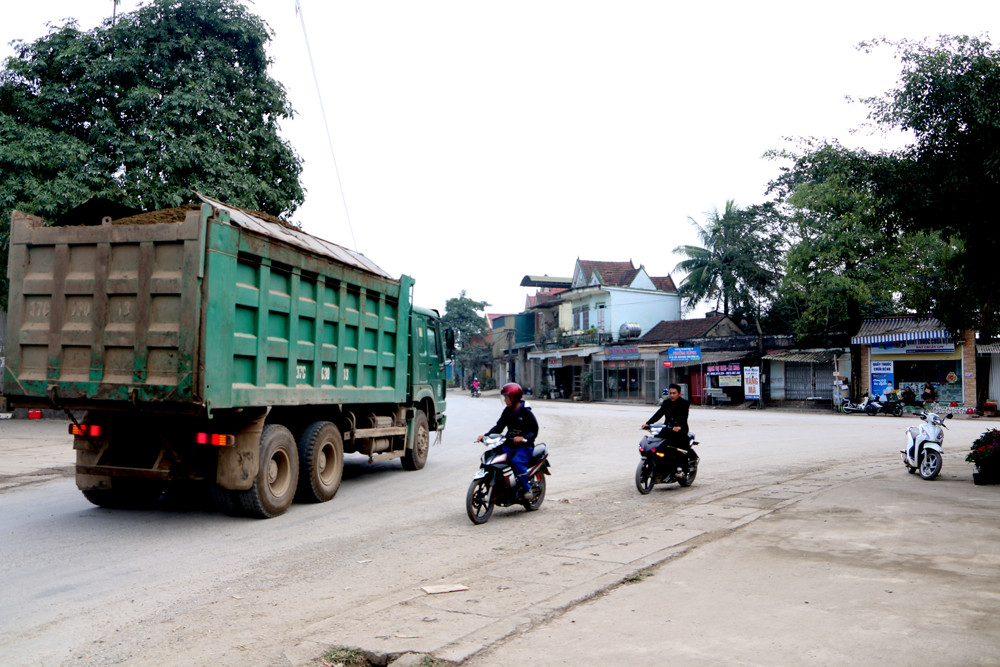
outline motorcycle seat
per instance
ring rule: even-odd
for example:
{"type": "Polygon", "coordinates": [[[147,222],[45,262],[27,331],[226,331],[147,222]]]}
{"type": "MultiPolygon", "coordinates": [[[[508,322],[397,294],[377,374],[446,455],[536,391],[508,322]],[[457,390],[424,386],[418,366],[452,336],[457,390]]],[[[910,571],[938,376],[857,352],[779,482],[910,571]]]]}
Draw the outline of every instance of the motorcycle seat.
{"type": "Polygon", "coordinates": [[[534,447],[532,454],[532,459],[538,459],[543,457],[547,455],[547,447],[545,443],[540,443],[534,447]]]}

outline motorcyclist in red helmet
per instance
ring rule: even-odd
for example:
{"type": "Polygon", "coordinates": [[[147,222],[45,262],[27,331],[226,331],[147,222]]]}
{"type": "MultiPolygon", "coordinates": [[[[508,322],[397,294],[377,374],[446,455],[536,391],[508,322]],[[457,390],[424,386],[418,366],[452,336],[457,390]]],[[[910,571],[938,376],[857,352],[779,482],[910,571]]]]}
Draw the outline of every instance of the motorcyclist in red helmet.
{"type": "Polygon", "coordinates": [[[535,493],[527,473],[527,468],[538,432],[538,424],[530,408],[522,401],[523,389],[516,383],[508,383],[502,387],[501,393],[506,405],[497,423],[486,434],[478,436],[477,441],[481,442],[485,435],[502,433],[506,429],[507,438],[504,444],[504,449],[509,455],[509,462],[521,486],[519,493],[525,500],[532,501],[535,493]]]}

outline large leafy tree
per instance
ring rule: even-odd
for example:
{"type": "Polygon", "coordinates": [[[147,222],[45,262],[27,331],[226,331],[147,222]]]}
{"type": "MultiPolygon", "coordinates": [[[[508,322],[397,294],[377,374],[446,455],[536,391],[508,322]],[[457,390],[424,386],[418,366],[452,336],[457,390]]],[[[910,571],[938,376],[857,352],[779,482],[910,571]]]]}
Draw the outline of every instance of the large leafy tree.
{"type": "MultiPolygon", "coordinates": [[[[153,0],[150,4],[84,32],[72,21],[52,29],[48,35],[31,43],[15,43],[16,55],[7,60],[0,73],[0,259],[6,267],[10,213],[15,208],[50,219],[93,196],[102,196],[145,211],[194,201],[191,190],[198,190],[240,206],[279,215],[292,213],[305,197],[299,182],[301,159],[278,133],[278,122],[293,115],[283,87],[268,75],[265,47],[271,36],[266,25],[236,0],[153,0]]],[[[0,284],[0,307],[5,307],[7,286],[0,284]]]]}
{"type": "Polygon", "coordinates": [[[894,298],[901,272],[910,270],[903,259],[902,246],[909,242],[898,234],[889,233],[875,216],[871,189],[859,167],[870,156],[847,149],[836,142],[817,144],[811,141],[800,155],[786,150],[779,154],[792,162],[771,185],[771,192],[777,195],[785,213],[785,232],[791,244],[786,255],[777,311],[790,318],[792,331],[801,336],[855,333],[864,317],[891,313],[897,307],[894,298]]]}
{"type": "Polygon", "coordinates": [[[675,270],[686,274],[678,288],[688,310],[702,301],[716,301],[716,309],[721,305],[723,312],[730,315],[755,315],[762,300],[768,300],[780,276],[778,272],[782,245],[780,236],[774,224],[776,216],[773,206],[766,205],[740,209],[733,200],[728,200],[722,215],[716,209],[709,213],[705,226],[689,218],[697,230],[700,246],[686,245],[677,247],[674,252],[686,258],[677,264],[675,270]]]}
{"type": "Polygon", "coordinates": [[[454,331],[456,343],[456,359],[461,369],[473,373],[491,360],[490,350],[480,340],[485,334],[488,327],[485,317],[481,314],[490,304],[484,301],[476,301],[466,296],[466,290],[461,290],[459,296],[447,300],[445,306],[445,314],[442,318],[443,323],[454,331]]]}
{"type": "Polygon", "coordinates": [[[996,288],[995,269],[1000,252],[1000,122],[1000,52],[984,39],[960,36],[942,37],[935,42],[878,42],[862,46],[870,48],[887,45],[895,47],[903,69],[898,85],[880,97],[864,100],[871,108],[870,118],[877,124],[911,132],[914,142],[902,150],[867,157],[859,170],[870,182],[878,218],[888,230],[932,233],[927,249],[934,255],[927,259],[940,271],[933,280],[911,283],[903,299],[914,308],[928,308],[952,330],[974,328],[988,336],[1000,335],[1000,297],[996,288]]]}

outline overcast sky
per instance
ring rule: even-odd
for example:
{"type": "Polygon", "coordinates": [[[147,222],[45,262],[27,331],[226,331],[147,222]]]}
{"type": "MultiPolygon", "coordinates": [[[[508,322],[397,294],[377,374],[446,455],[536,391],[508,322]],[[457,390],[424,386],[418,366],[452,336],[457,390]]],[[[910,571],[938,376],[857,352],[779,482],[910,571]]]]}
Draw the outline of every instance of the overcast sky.
{"type": "MultiPolygon", "coordinates": [[[[307,232],[356,249],[394,275],[412,275],[418,304],[439,308],[464,289],[470,298],[491,303],[490,313],[520,312],[529,291],[518,285],[526,273],[569,277],[576,259],[635,262],[653,275],[669,275],[680,258],[671,252],[675,246],[698,242],[688,217],[704,223],[705,213],[733,198],[740,207],[763,201],[766,183],[778,173],[779,164],[763,158],[766,150],[787,146],[786,137],[821,137],[870,148],[898,145],[902,138],[850,132],[863,124],[868,109],[845,99],[881,94],[895,84],[899,70],[890,48],[868,55],[854,48],[859,41],[878,37],[918,39],[941,34],[1000,35],[1000,2],[990,1],[846,0],[836,3],[758,1],[709,2],[546,0],[487,2],[300,0],[306,35],[292,0],[246,2],[274,30],[272,75],[285,86],[298,116],[283,127],[284,135],[304,159],[305,204],[292,216],[307,232]],[[308,35],[350,218],[338,186],[305,43],[308,35]]],[[[11,39],[33,40],[47,33],[46,23],[73,17],[87,30],[111,13],[112,0],[47,0],[6,4],[0,27],[0,55],[9,56],[11,39]]],[[[141,3],[123,0],[118,11],[130,11],[141,3]]]]}

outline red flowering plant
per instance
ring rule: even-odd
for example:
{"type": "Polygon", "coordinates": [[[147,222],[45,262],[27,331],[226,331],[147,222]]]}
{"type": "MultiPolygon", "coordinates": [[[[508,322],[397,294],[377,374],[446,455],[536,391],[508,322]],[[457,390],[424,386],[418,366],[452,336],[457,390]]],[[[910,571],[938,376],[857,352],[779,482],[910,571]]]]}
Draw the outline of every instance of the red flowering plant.
{"type": "Polygon", "coordinates": [[[985,467],[994,467],[1000,465],[1000,429],[992,429],[985,432],[973,442],[970,451],[966,457],[966,461],[971,462],[981,469],[985,467]]]}

